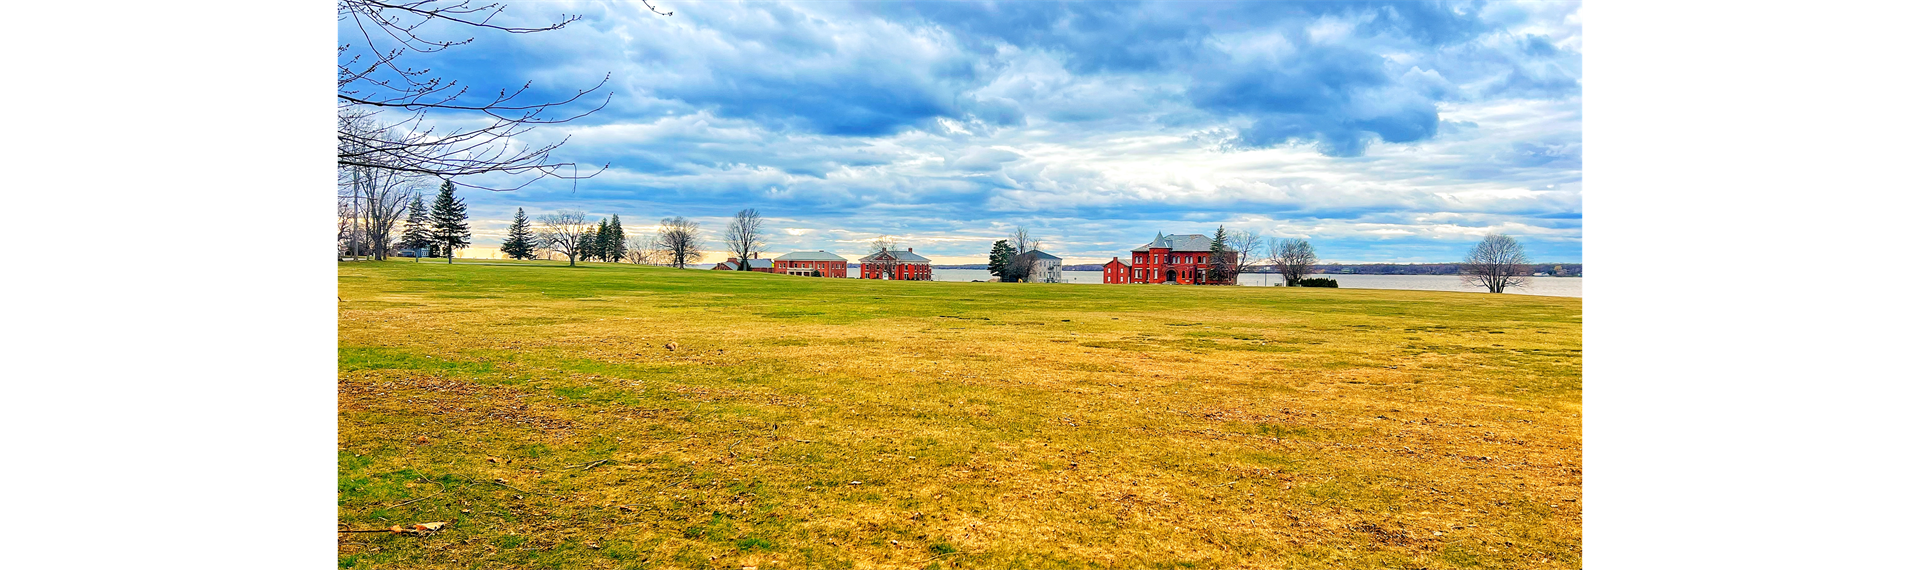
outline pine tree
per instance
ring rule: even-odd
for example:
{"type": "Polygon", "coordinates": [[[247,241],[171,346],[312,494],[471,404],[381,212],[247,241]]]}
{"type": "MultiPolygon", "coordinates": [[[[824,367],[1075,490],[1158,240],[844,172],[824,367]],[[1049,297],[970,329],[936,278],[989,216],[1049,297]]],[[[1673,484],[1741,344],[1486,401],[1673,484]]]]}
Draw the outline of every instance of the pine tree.
{"type": "Polygon", "coordinates": [[[578,248],[580,252],[579,258],[584,261],[590,261],[594,260],[598,257],[599,241],[599,226],[588,226],[581,237],[578,248]]]}
{"type": "Polygon", "coordinates": [[[443,182],[431,212],[433,241],[443,247],[449,264],[453,261],[454,251],[461,247],[468,245],[471,235],[467,222],[466,207],[463,200],[454,197],[454,188],[450,180],[443,182]]]}
{"type": "MultiPolygon", "coordinates": [[[[411,249],[429,249],[429,255],[434,247],[431,225],[429,219],[429,213],[421,197],[416,194],[408,207],[409,211],[404,227],[401,240],[401,247],[411,249]]],[[[421,256],[417,251],[415,257],[416,263],[421,256]]]]}
{"type": "Polygon", "coordinates": [[[610,262],[619,262],[625,257],[626,251],[625,243],[626,237],[617,214],[612,216],[605,242],[604,251],[610,262]]]}
{"type": "Polygon", "coordinates": [[[998,240],[992,246],[989,257],[988,271],[994,276],[1004,280],[1014,255],[1014,250],[1007,240],[998,240]]]}
{"type": "Polygon", "coordinates": [[[1227,261],[1230,250],[1226,243],[1226,233],[1223,226],[1219,226],[1211,243],[1208,257],[1209,265],[1207,272],[1207,282],[1220,281],[1226,279],[1231,271],[1232,266],[1227,261]]]}
{"type": "Polygon", "coordinates": [[[611,234],[609,220],[604,217],[597,227],[594,236],[594,249],[595,257],[602,261],[607,261],[608,247],[608,239],[611,234]]]}
{"type": "Polygon", "coordinates": [[[501,251],[514,260],[533,259],[534,248],[533,239],[528,220],[524,213],[524,209],[517,209],[506,240],[502,244],[501,251]]]}

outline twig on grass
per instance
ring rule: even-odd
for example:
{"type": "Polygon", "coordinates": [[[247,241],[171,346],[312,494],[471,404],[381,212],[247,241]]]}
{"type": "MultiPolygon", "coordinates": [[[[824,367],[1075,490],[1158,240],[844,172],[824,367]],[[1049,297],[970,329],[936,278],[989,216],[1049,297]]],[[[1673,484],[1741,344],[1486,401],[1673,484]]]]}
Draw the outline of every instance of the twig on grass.
{"type": "Polygon", "coordinates": [[[570,466],[565,469],[579,468],[583,471],[589,470],[595,467],[608,462],[612,459],[604,459],[577,466],[570,466]]]}
{"type": "Polygon", "coordinates": [[[446,494],[447,491],[443,491],[429,496],[421,497],[388,506],[388,508],[394,508],[404,506],[428,499],[440,496],[446,494]]]}
{"type": "Polygon", "coordinates": [[[964,552],[955,550],[956,551],[938,555],[928,559],[919,562],[914,565],[926,564],[927,563],[942,558],[959,554],[964,554],[964,552]]]}
{"type": "Polygon", "coordinates": [[[491,482],[497,485],[523,493],[537,495],[550,496],[554,496],[553,494],[527,491],[510,485],[501,479],[496,479],[491,482]]]}

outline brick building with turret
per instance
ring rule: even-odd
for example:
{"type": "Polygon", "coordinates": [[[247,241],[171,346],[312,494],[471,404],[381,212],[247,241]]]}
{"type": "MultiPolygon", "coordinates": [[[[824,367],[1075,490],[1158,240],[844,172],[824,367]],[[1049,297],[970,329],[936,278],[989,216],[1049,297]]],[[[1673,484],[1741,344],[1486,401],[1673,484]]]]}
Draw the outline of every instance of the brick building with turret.
{"type": "MultiPolygon", "coordinates": [[[[1131,264],[1115,257],[1103,267],[1103,283],[1115,284],[1138,283],[1153,283],[1204,284],[1209,282],[1207,275],[1210,268],[1211,239],[1203,234],[1170,235],[1158,234],[1154,241],[1130,251],[1131,264]]],[[[1233,263],[1234,259],[1229,257],[1228,262],[1233,263]]]]}

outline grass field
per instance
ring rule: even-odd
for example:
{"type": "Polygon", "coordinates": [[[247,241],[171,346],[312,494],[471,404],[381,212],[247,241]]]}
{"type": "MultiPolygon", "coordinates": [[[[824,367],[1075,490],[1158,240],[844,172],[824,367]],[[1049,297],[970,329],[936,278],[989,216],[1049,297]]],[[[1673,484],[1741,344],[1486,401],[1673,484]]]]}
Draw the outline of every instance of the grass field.
{"type": "Polygon", "coordinates": [[[542,567],[591,568],[1575,568],[1581,566],[1581,299],[1375,290],[860,281],[595,264],[572,268],[543,263],[446,264],[398,262],[340,264],[338,514],[342,528],[366,529],[437,520],[454,523],[429,537],[342,532],[337,549],[341,568],[542,567]]]}

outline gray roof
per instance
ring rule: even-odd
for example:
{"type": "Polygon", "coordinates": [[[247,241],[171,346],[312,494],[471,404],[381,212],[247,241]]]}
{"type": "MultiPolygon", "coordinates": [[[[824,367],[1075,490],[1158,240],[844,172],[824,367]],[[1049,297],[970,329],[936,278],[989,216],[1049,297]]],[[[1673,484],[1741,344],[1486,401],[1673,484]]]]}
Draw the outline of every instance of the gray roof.
{"type": "Polygon", "coordinates": [[[1160,235],[1152,242],[1132,250],[1134,252],[1145,252],[1151,249],[1158,249],[1165,248],[1177,252],[1199,252],[1211,250],[1212,240],[1208,236],[1197,234],[1179,234],[1177,235],[1160,235]]]}
{"type": "Polygon", "coordinates": [[[792,252],[776,258],[777,260],[794,261],[847,261],[843,257],[820,250],[819,251],[803,252],[792,252]]]}
{"type": "Polygon", "coordinates": [[[871,254],[860,259],[863,263],[873,259],[882,254],[890,254],[895,261],[903,262],[916,263],[930,262],[930,259],[907,250],[899,250],[885,250],[871,254]]]}
{"type": "Polygon", "coordinates": [[[749,269],[758,268],[765,268],[770,269],[774,267],[773,260],[769,259],[760,259],[756,258],[746,260],[749,269]]]}
{"type": "Polygon", "coordinates": [[[1054,260],[1061,260],[1062,258],[1049,254],[1039,250],[1032,250],[1022,255],[1030,255],[1037,259],[1054,260]]]}

